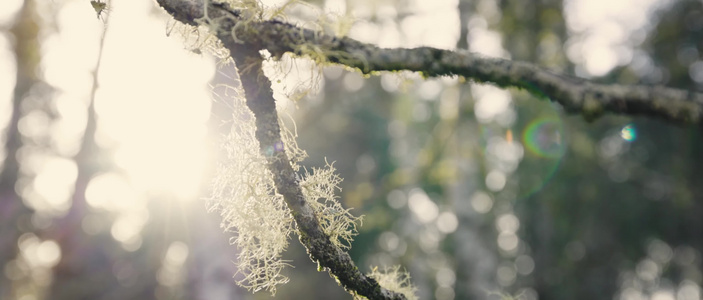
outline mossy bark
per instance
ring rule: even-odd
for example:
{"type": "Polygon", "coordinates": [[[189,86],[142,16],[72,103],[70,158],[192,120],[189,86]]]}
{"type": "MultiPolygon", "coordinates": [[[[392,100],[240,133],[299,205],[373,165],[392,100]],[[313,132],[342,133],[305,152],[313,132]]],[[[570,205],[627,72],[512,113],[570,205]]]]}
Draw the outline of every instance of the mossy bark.
{"type": "Polygon", "coordinates": [[[224,4],[210,3],[208,7],[208,18],[203,18],[203,4],[197,1],[175,0],[157,0],[178,21],[195,25],[197,19],[217,28],[220,36],[230,34],[249,45],[256,45],[258,49],[266,49],[276,58],[288,53],[309,57],[316,61],[342,64],[368,74],[383,71],[397,71],[406,70],[419,72],[427,77],[448,76],[462,76],[472,81],[494,84],[501,87],[514,87],[525,89],[541,98],[545,98],[561,104],[567,112],[581,114],[590,121],[606,112],[629,115],[641,115],[680,124],[701,124],[703,120],[703,93],[657,86],[632,86],[599,84],[583,79],[555,73],[532,64],[496,58],[489,58],[463,51],[454,51],[424,47],[409,49],[400,48],[384,49],[346,37],[335,37],[274,20],[262,21],[241,19],[239,11],[230,9],[224,4]]]}

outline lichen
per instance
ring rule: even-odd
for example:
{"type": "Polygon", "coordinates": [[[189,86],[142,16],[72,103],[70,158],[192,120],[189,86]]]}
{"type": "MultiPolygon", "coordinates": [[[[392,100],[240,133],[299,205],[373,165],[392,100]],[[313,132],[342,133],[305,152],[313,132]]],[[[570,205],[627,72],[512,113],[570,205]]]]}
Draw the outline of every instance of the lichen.
{"type": "Polygon", "coordinates": [[[290,233],[294,231],[293,220],[287,207],[281,196],[275,193],[273,178],[266,166],[266,160],[260,152],[258,143],[255,137],[254,115],[246,107],[244,98],[235,95],[243,95],[243,91],[230,87],[233,96],[234,121],[229,135],[225,138],[224,145],[226,156],[221,162],[213,186],[212,196],[209,202],[211,210],[218,211],[222,217],[221,226],[228,232],[234,233],[231,243],[237,246],[239,253],[236,263],[239,273],[244,278],[238,280],[238,284],[253,291],[266,290],[274,294],[277,285],[288,282],[288,278],[282,275],[281,271],[287,264],[281,256],[288,246],[290,233]]]}
{"type": "Polygon", "coordinates": [[[338,247],[344,249],[349,249],[354,236],[357,235],[357,223],[361,224],[361,218],[353,216],[349,210],[342,207],[335,194],[336,190],[340,190],[339,185],[341,178],[335,173],[335,169],[332,164],[328,164],[323,168],[313,168],[311,173],[306,171],[303,179],[300,183],[302,190],[307,202],[313,209],[325,234],[330,237],[330,241],[338,247]]]}
{"type": "MultiPolygon", "coordinates": [[[[287,283],[289,279],[281,274],[282,269],[289,264],[280,257],[288,245],[289,237],[292,232],[297,232],[303,240],[307,233],[295,231],[292,212],[282,196],[286,191],[277,191],[270,159],[271,155],[279,151],[285,151],[291,167],[296,172],[300,170],[299,163],[308,156],[296,143],[297,134],[294,122],[289,122],[291,130],[279,117],[281,143],[271,149],[261,149],[256,138],[255,115],[248,109],[241,89],[228,86],[226,90],[231,97],[233,113],[232,129],[223,142],[227,157],[222,160],[214,183],[212,198],[210,199],[211,209],[218,211],[222,216],[222,227],[227,231],[235,234],[231,241],[239,248],[239,254],[236,264],[243,279],[236,281],[240,285],[253,291],[266,290],[275,294],[277,284],[287,283]]],[[[300,186],[304,200],[311,208],[324,233],[335,246],[345,249],[350,248],[353,238],[357,233],[357,226],[361,221],[341,205],[335,194],[339,189],[340,179],[331,163],[322,168],[313,168],[300,173],[296,182],[300,186]]]]}
{"type": "MultiPolygon", "coordinates": [[[[409,273],[401,271],[399,266],[393,266],[395,267],[385,269],[381,272],[378,268],[374,268],[367,276],[373,278],[378,282],[380,286],[390,291],[392,291],[405,296],[406,299],[411,300],[417,300],[418,298],[415,293],[417,289],[412,284],[409,273]]],[[[366,299],[356,295],[355,299],[366,299]]]]}

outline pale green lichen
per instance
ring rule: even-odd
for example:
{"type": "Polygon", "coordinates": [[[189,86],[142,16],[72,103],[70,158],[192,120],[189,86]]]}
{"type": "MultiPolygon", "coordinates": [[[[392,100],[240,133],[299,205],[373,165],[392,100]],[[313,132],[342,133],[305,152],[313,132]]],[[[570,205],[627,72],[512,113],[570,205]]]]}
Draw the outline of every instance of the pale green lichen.
{"type": "MultiPolygon", "coordinates": [[[[232,108],[234,112],[234,120],[231,131],[223,143],[228,156],[222,160],[214,183],[211,201],[211,209],[219,211],[223,219],[221,225],[225,230],[236,234],[230,241],[238,247],[239,253],[236,263],[239,272],[244,278],[238,280],[238,284],[253,291],[266,290],[275,294],[277,284],[288,283],[288,278],[282,275],[281,271],[288,264],[280,257],[288,245],[290,233],[294,231],[293,219],[281,195],[275,193],[275,187],[272,175],[266,166],[266,159],[261,155],[255,135],[254,114],[246,107],[244,97],[233,97],[232,108]]],[[[235,95],[243,95],[242,91],[231,88],[235,95]]]]}
{"type": "Polygon", "coordinates": [[[174,32],[183,38],[186,49],[195,53],[201,53],[205,52],[210,53],[221,60],[220,62],[230,62],[231,60],[228,50],[222,46],[220,39],[215,36],[219,27],[219,22],[223,19],[209,18],[208,5],[211,1],[228,4],[232,8],[241,12],[242,19],[232,29],[232,34],[235,41],[241,42],[234,33],[235,28],[245,27],[253,21],[258,21],[269,20],[275,18],[280,18],[285,19],[285,10],[295,4],[300,4],[300,0],[290,0],[278,6],[266,6],[261,1],[253,0],[228,0],[224,1],[214,0],[206,0],[203,7],[203,17],[195,21],[201,26],[193,26],[181,23],[174,20],[169,21],[170,25],[167,26],[167,36],[174,32]]]}
{"type": "Polygon", "coordinates": [[[351,244],[355,235],[357,235],[357,223],[361,224],[361,217],[356,217],[351,214],[349,209],[345,209],[337,199],[335,192],[340,189],[338,186],[342,179],[335,173],[335,169],[332,164],[328,164],[323,168],[313,168],[311,173],[306,171],[304,177],[300,183],[304,195],[309,204],[314,210],[324,232],[336,246],[345,249],[351,248],[351,244]]]}
{"type": "MultiPolygon", "coordinates": [[[[224,148],[227,154],[220,167],[214,184],[211,206],[223,216],[222,227],[236,235],[231,241],[240,249],[237,264],[239,276],[236,283],[253,291],[266,290],[275,294],[277,284],[287,283],[289,279],[280,273],[288,263],[281,256],[288,246],[290,233],[296,231],[291,213],[282,196],[277,193],[270,164],[262,153],[255,135],[255,117],[247,107],[243,90],[225,85],[226,91],[234,97],[224,100],[230,102],[234,117],[231,131],[224,141],[224,148]]],[[[297,181],[306,200],[314,212],[323,231],[336,246],[346,249],[350,247],[362,219],[354,216],[340,204],[335,194],[339,189],[340,178],[332,165],[328,164],[324,167],[301,172],[297,181]]],[[[274,62],[272,58],[265,59],[264,70],[259,76],[267,76],[275,84],[285,81],[285,86],[293,86],[293,89],[283,89],[283,94],[290,99],[309,92],[319,90],[322,79],[321,65],[310,59],[288,57],[274,62]],[[298,76],[291,76],[294,69],[298,76]]],[[[263,6],[260,2],[251,0],[226,1],[232,8],[244,11],[237,30],[245,29],[253,21],[284,17],[283,11],[298,0],[287,1],[284,5],[272,8],[263,6]]],[[[295,171],[300,172],[299,163],[308,155],[296,145],[297,134],[294,122],[286,122],[279,118],[280,132],[287,158],[295,171]]],[[[192,45],[204,45],[215,37],[209,34],[200,35],[206,28],[213,32],[218,29],[217,19],[203,18],[200,23],[208,26],[183,28],[191,33],[196,33],[196,40],[192,45]]],[[[237,68],[241,72],[258,65],[245,63],[237,68]]],[[[218,41],[210,49],[226,54],[218,41]]],[[[278,102],[279,115],[285,115],[284,105],[278,102]]],[[[266,58],[266,51],[261,53],[266,58]]],[[[311,50],[302,52],[316,52],[311,50]]]]}
{"type": "MultiPolygon", "coordinates": [[[[400,271],[400,266],[394,266],[394,267],[385,269],[380,272],[376,266],[367,276],[373,278],[378,282],[380,286],[388,290],[404,295],[407,300],[417,300],[416,291],[417,289],[412,284],[409,274],[405,271],[400,271]]],[[[355,299],[366,299],[357,295],[355,299]]]]}
{"type": "MultiPolygon", "coordinates": [[[[283,120],[279,117],[279,121],[281,133],[281,138],[285,146],[286,153],[289,160],[293,169],[297,172],[300,168],[298,164],[308,157],[307,153],[303,150],[298,147],[296,139],[298,137],[297,132],[297,128],[293,119],[291,117],[289,125],[292,129],[289,128],[283,120]]],[[[279,111],[279,116],[281,113],[279,111]]]]}
{"type": "Polygon", "coordinates": [[[169,20],[166,30],[167,37],[173,34],[183,39],[184,48],[196,54],[209,53],[218,58],[219,63],[231,62],[229,51],[222,45],[221,41],[206,28],[205,27],[193,26],[182,23],[174,20],[169,20]]]}
{"type": "Polygon", "coordinates": [[[264,72],[267,77],[271,79],[273,89],[277,98],[280,94],[295,103],[299,100],[307,96],[311,96],[316,94],[322,89],[322,66],[306,58],[300,57],[296,57],[287,54],[276,60],[268,56],[263,65],[264,72]]]}
{"type": "MultiPolygon", "coordinates": [[[[239,273],[243,278],[236,281],[240,285],[253,291],[266,290],[275,294],[277,284],[287,283],[289,279],[280,273],[288,263],[282,259],[282,254],[287,248],[290,234],[295,231],[293,218],[282,196],[276,192],[272,173],[255,137],[255,118],[252,112],[248,109],[241,89],[226,87],[227,93],[232,95],[231,99],[223,99],[232,103],[233,119],[231,131],[224,141],[226,157],[222,159],[214,182],[210,208],[219,212],[223,218],[222,227],[227,231],[236,234],[230,241],[238,247],[239,253],[236,263],[239,273]]],[[[337,201],[335,194],[341,181],[332,165],[328,164],[323,168],[313,168],[312,172],[304,171],[298,182],[307,201],[317,217],[322,229],[339,248],[350,248],[353,238],[357,233],[357,225],[362,220],[354,216],[337,201]]],[[[293,122],[290,130],[280,119],[283,147],[294,170],[300,170],[299,164],[307,155],[296,144],[297,133],[293,122]]]]}

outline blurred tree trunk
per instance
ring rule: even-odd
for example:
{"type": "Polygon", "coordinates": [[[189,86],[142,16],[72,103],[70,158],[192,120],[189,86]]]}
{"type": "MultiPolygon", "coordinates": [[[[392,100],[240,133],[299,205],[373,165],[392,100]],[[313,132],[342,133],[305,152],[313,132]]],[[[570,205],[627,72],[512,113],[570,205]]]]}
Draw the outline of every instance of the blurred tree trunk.
{"type": "Polygon", "coordinates": [[[79,151],[73,158],[77,167],[77,174],[70,208],[66,215],[56,221],[52,227],[45,233],[47,239],[55,239],[59,244],[61,251],[61,258],[53,273],[53,281],[46,299],[83,299],[87,300],[108,299],[126,299],[153,298],[156,285],[154,264],[158,264],[158,260],[147,260],[147,263],[133,264],[124,261],[137,261],[135,257],[124,251],[117,241],[112,238],[110,230],[103,230],[92,236],[85,233],[82,224],[85,217],[91,214],[99,214],[101,218],[110,217],[104,212],[92,211],[86,200],[86,190],[92,178],[102,172],[108,171],[108,167],[100,159],[105,156],[95,140],[97,128],[95,105],[95,97],[99,86],[98,75],[102,59],[105,32],[103,32],[98,49],[99,53],[92,75],[93,80],[87,114],[86,126],[79,151]],[[117,277],[118,270],[126,268],[125,264],[131,265],[136,270],[133,274],[141,279],[135,284],[128,287],[123,286],[117,277]]]}
{"type": "MultiPolygon", "coordinates": [[[[3,267],[17,255],[17,239],[23,233],[31,230],[30,218],[32,211],[24,205],[15,188],[18,180],[20,168],[17,154],[22,147],[22,139],[19,129],[19,121],[22,115],[22,100],[29,95],[32,88],[40,81],[37,76],[37,71],[40,61],[40,46],[38,38],[39,27],[34,0],[25,0],[16,20],[10,31],[14,37],[14,50],[16,62],[16,83],[12,100],[12,111],[10,120],[5,133],[6,138],[5,149],[6,156],[0,174],[0,231],[0,266],[3,267]]],[[[5,299],[11,297],[12,291],[12,282],[4,274],[0,278],[0,299],[5,299]]]]}
{"type": "MultiPolygon", "coordinates": [[[[503,17],[495,30],[500,30],[503,35],[504,46],[514,59],[534,62],[538,62],[555,70],[572,72],[573,66],[566,58],[564,50],[556,51],[552,56],[547,56],[540,52],[540,45],[547,36],[556,38],[559,46],[563,45],[568,38],[566,24],[563,14],[563,4],[561,0],[553,0],[530,3],[512,0],[502,0],[499,4],[503,17]]],[[[524,200],[532,204],[519,205],[515,208],[515,212],[521,221],[525,223],[523,237],[531,249],[530,255],[534,260],[536,267],[530,277],[520,278],[516,283],[516,287],[532,287],[537,293],[541,299],[560,299],[555,296],[554,281],[558,279],[554,275],[554,265],[560,256],[554,244],[556,239],[553,228],[555,222],[547,207],[535,197],[524,200]]],[[[519,115],[527,119],[531,118],[532,114],[527,107],[516,105],[516,109],[519,115]]]]}

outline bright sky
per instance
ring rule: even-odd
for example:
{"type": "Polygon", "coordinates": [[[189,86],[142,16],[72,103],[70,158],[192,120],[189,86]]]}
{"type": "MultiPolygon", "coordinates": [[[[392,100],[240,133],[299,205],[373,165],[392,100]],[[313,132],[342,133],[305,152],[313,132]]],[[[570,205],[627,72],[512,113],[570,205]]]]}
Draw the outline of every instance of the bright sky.
{"type": "MultiPolygon", "coordinates": [[[[99,86],[95,104],[98,117],[98,132],[96,137],[100,145],[112,150],[105,155],[122,171],[99,174],[89,184],[86,194],[87,203],[96,209],[114,212],[117,217],[109,232],[128,250],[136,250],[141,244],[141,229],[149,218],[145,200],[155,197],[171,200],[201,200],[206,166],[215,164],[209,158],[213,143],[206,138],[211,101],[208,84],[215,71],[214,60],[187,51],[179,37],[166,37],[166,18],[152,13],[155,4],[150,1],[116,1],[110,12],[102,64],[98,74],[99,86]]],[[[54,101],[59,114],[53,124],[45,113],[32,112],[21,120],[21,131],[28,136],[50,136],[56,152],[33,152],[21,161],[30,174],[37,174],[32,184],[21,190],[26,202],[41,214],[60,214],[68,209],[77,173],[76,163],[70,158],[75,154],[84,130],[92,80],[92,72],[97,61],[99,40],[105,25],[96,15],[89,1],[38,1],[40,11],[49,12],[56,16],[57,32],[45,31],[42,43],[42,76],[56,91],[54,101]]],[[[3,34],[0,38],[0,118],[3,128],[9,117],[10,99],[15,77],[14,61],[7,38],[3,34]]],[[[0,1],[0,25],[6,24],[20,0],[0,1]]],[[[88,233],[93,227],[90,218],[85,218],[84,228],[88,233]]]]}
{"type": "MultiPolygon", "coordinates": [[[[180,39],[166,37],[165,19],[157,19],[148,14],[154,3],[147,1],[121,1],[111,6],[103,59],[99,75],[99,87],[96,102],[99,124],[98,141],[106,146],[115,148],[114,161],[126,171],[131,182],[142,191],[165,192],[184,199],[198,198],[208,144],[205,138],[210,102],[207,85],[214,72],[213,60],[185,51],[180,39]]],[[[47,81],[63,92],[58,102],[85,103],[91,82],[91,72],[97,58],[97,40],[104,27],[90,7],[81,1],[72,1],[63,6],[58,15],[60,33],[47,39],[45,59],[47,81]]],[[[78,123],[66,127],[83,127],[84,118],[66,118],[66,122],[73,120],[78,123]]],[[[81,105],[75,115],[86,108],[81,105]]]]}

